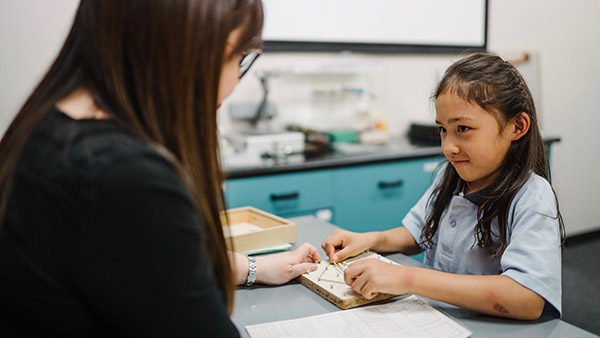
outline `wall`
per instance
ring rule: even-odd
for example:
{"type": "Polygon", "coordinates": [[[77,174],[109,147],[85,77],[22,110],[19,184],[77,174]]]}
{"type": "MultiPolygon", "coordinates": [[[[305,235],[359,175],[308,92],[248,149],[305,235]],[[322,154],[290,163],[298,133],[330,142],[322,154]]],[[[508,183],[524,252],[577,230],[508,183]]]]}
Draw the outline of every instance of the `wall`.
{"type": "Polygon", "coordinates": [[[489,46],[493,49],[517,49],[522,48],[538,50],[540,57],[541,90],[544,113],[544,128],[547,132],[561,136],[562,140],[554,149],[552,166],[553,182],[559,196],[561,207],[568,233],[572,235],[593,230],[600,230],[600,212],[597,193],[600,189],[600,179],[598,173],[600,166],[600,157],[597,148],[600,137],[596,129],[600,124],[600,109],[597,99],[600,75],[600,2],[593,0],[575,0],[571,1],[551,0],[491,0],[489,40],[489,46]]]}
{"type": "MultiPolygon", "coordinates": [[[[597,14],[600,10],[600,2],[593,0],[575,0],[567,2],[556,0],[531,0],[526,2],[514,0],[490,0],[489,48],[508,56],[513,51],[532,51],[536,56],[539,78],[528,79],[529,83],[538,81],[538,104],[541,111],[542,127],[547,134],[562,136],[562,141],[553,148],[553,182],[558,193],[569,235],[600,229],[600,210],[597,206],[595,192],[600,190],[600,180],[596,173],[600,164],[593,145],[598,143],[595,128],[600,124],[599,109],[595,101],[600,71],[598,60],[600,53],[600,21],[597,14]]],[[[78,0],[0,0],[0,114],[0,131],[4,130],[14,114],[54,57],[66,33],[78,0]]],[[[229,102],[257,101],[260,96],[259,84],[254,74],[262,70],[316,61],[335,62],[344,57],[348,60],[361,60],[382,68],[382,109],[386,111],[390,129],[395,134],[405,133],[409,121],[429,122],[434,118],[428,98],[441,73],[456,57],[449,55],[348,55],[344,56],[327,54],[268,54],[261,57],[255,68],[234,92],[229,102]]],[[[218,113],[226,120],[228,104],[218,113]]]]}
{"type": "Polygon", "coordinates": [[[6,129],[14,114],[18,110],[33,88],[41,78],[58,52],[66,36],[71,25],[72,18],[79,2],[78,0],[0,0],[0,134],[6,129]]]}

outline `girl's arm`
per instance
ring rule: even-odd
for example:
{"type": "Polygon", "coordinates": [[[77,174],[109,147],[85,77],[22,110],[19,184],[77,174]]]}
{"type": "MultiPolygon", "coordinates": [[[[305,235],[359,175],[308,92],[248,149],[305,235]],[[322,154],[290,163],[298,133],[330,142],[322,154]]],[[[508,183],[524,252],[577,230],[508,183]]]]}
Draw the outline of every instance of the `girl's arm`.
{"type": "Polygon", "coordinates": [[[332,261],[341,261],[369,249],[380,252],[399,252],[410,255],[419,253],[423,250],[417,244],[406,228],[402,227],[396,228],[381,232],[356,233],[345,230],[337,229],[325,239],[321,246],[325,252],[332,261]]]}
{"type": "Polygon", "coordinates": [[[545,299],[506,276],[498,275],[462,275],[449,273],[423,268],[409,267],[392,265],[375,259],[356,261],[345,270],[345,281],[354,290],[369,299],[381,292],[393,294],[402,294],[411,293],[451,304],[456,306],[487,314],[515,319],[532,320],[539,318],[545,305],[545,299]]]}
{"type": "Polygon", "coordinates": [[[399,252],[408,255],[412,255],[420,253],[422,249],[416,242],[405,226],[396,228],[381,232],[375,232],[376,239],[371,249],[378,252],[399,252]]]}

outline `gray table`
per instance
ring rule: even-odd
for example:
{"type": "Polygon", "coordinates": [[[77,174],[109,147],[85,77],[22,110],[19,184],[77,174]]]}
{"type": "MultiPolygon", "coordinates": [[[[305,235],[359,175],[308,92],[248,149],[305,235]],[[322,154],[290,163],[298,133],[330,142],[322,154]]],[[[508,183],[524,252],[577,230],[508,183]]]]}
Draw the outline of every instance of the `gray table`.
{"type": "MultiPolygon", "coordinates": [[[[269,286],[256,285],[250,288],[239,288],[235,294],[235,305],[232,319],[243,337],[249,337],[244,326],[274,321],[293,319],[332,312],[341,310],[331,303],[295,280],[285,285],[273,287],[269,286]]],[[[548,317],[543,317],[536,321],[528,322],[498,318],[455,307],[448,304],[426,299],[430,304],[446,313],[473,332],[472,337],[525,337],[529,338],[540,337],[599,337],[593,334],[560,320],[548,317]]],[[[308,242],[320,248],[321,242],[337,227],[329,223],[321,221],[311,215],[290,219],[298,224],[298,238],[297,245],[308,242]]],[[[424,266],[420,262],[401,254],[392,254],[387,257],[403,265],[410,266],[424,266]]],[[[321,249],[320,254],[325,257],[321,249]]]]}

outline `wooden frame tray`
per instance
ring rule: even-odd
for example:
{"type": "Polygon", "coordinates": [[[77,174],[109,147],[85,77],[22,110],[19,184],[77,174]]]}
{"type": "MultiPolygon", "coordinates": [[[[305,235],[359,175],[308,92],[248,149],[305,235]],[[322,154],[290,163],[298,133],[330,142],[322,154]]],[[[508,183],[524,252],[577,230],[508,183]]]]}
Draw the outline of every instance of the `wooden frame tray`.
{"type": "Polygon", "coordinates": [[[227,240],[228,249],[238,252],[247,252],[289,243],[294,243],[297,239],[297,225],[288,220],[258,209],[253,207],[244,207],[226,210],[226,215],[221,216],[224,229],[224,234],[226,238],[232,240],[227,240]]]}
{"type": "MultiPolygon", "coordinates": [[[[342,309],[346,309],[390,298],[396,295],[381,293],[371,299],[366,299],[361,295],[352,290],[350,286],[346,285],[343,278],[343,272],[339,270],[336,266],[331,264],[327,261],[321,261],[318,265],[318,270],[300,275],[297,279],[304,285],[337,306],[342,309]]],[[[370,258],[375,258],[391,264],[398,264],[374,252],[367,251],[348,259],[340,263],[342,270],[354,261],[370,258]]]]}

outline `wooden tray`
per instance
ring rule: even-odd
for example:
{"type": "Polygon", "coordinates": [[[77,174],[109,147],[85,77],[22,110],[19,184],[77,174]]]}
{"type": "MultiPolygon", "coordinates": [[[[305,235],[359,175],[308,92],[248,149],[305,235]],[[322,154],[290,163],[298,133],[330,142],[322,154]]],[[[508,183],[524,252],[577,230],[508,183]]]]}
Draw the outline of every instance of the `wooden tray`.
{"type": "Polygon", "coordinates": [[[297,239],[297,225],[285,219],[250,206],[226,210],[227,216],[222,215],[222,221],[224,228],[225,238],[232,239],[227,241],[228,249],[237,252],[247,252],[289,243],[294,243],[297,239]]]}
{"type": "MultiPolygon", "coordinates": [[[[351,289],[351,287],[345,284],[343,278],[343,273],[327,261],[321,261],[318,265],[318,269],[312,272],[308,272],[298,277],[298,281],[337,306],[342,309],[346,309],[390,298],[396,295],[381,293],[371,299],[367,299],[362,296],[351,289]]],[[[341,263],[342,268],[355,261],[370,258],[378,259],[392,264],[396,263],[376,253],[372,252],[366,251],[341,263]]]]}

